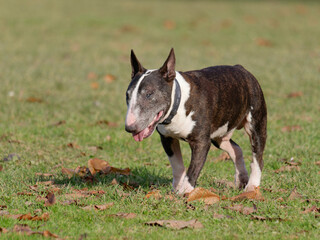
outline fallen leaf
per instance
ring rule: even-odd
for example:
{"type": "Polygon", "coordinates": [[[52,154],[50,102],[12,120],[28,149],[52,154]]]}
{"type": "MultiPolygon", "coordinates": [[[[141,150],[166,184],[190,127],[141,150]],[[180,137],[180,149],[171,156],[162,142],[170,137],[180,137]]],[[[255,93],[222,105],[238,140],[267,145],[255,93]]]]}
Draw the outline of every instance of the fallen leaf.
{"type": "Polygon", "coordinates": [[[213,193],[206,189],[199,187],[200,188],[196,188],[191,192],[190,192],[188,196],[187,201],[188,202],[203,200],[206,204],[210,205],[220,201],[220,197],[217,194],[213,193]]]}
{"type": "Polygon", "coordinates": [[[89,72],[87,76],[88,81],[89,80],[92,80],[97,79],[97,75],[93,72],[89,72]]]}
{"type": "Polygon", "coordinates": [[[41,185],[49,186],[54,184],[54,181],[50,180],[52,181],[42,181],[35,183],[38,185],[43,184],[41,185]]]}
{"type": "Polygon", "coordinates": [[[317,161],[315,164],[319,166],[320,166],[320,161],[317,161]]]}
{"type": "MultiPolygon", "coordinates": [[[[59,236],[50,232],[51,231],[45,230],[42,232],[42,235],[45,237],[59,238],[59,236]]],[[[41,235],[41,232],[40,233],[41,235]]]]}
{"type": "Polygon", "coordinates": [[[224,209],[228,209],[230,210],[239,212],[245,215],[249,215],[257,211],[257,208],[255,204],[253,204],[253,207],[245,207],[241,204],[239,204],[231,206],[223,207],[224,209]]]}
{"type": "Polygon", "coordinates": [[[229,199],[232,201],[240,201],[248,199],[263,201],[265,199],[262,196],[261,192],[260,191],[260,187],[255,187],[254,191],[246,192],[240,194],[229,199]]]}
{"type": "Polygon", "coordinates": [[[110,167],[109,163],[103,160],[97,158],[93,158],[88,161],[88,165],[89,171],[90,171],[92,175],[94,175],[98,172],[103,171],[101,172],[106,172],[108,171],[107,167],[110,167]]]}
{"type": "Polygon", "coordinates": [[[46,199],[44,205],[46,207],[54,205],[56,202],[55,196],[54,193],[50,192],[49,192],[46,197],[46,199]]]}
{"type": "Polygon", "coordinates": [[[107,83],[111,83],[116,79],[115,76],[111,75],[112,74],[108,74],[104,76],[104,81],[107,83]]]}
{"type": "Polygon", "coordinates": [[[39,221],[48,221],[49,219],[49,213],[44,213],[40,216],[37,215],[33,216],[29,213],[25,214],[13,215],[8,215],[8,217],[13,218],[20,220],[24,220],[39,221]]]}
{"type": "Polygon", "coordinates": [[[176,23],[175,22],[170,20],[166,20],[163,24],[166,29],[170,30],[175,29],[176,25],[176,23]]]}
{"type": "Polygon", "coordinates": [[[287,166],[283,166],[279,168],[280,169],[274,171],[275,173],[286,172],[290,172],[294,170],[296,171],[300,171],[300,167],[296,165],[285,165],[287,166]]]}
{"type": "Polygon", "coordinates": [[[151,197],[152,197],[158,200],[159,199],[162,197],[160,193],[160,190],[155,190],[148,192],[145,196],[144,198],[147,199],[151,197]]]}
{"type": "Polygon", "coordinates": [[[299,193],[298,192],[296,186],[295,186],[291,192],[288,198],[289,200],[300,199],[304,197],[299,193]]]}
{"type": "Polygon", "coordinates": [[[253,220],[266,221],[286,221],[286,219],[283,219],[279,217],[277,218],[273,218],[261,216],[255,215],[251,215],[251,219],[253,220]]]}
{"type": "Polygon", "coordinates": [[[213,214],[213,218],[218,219],[220,219],[227,218],[231,219],[234,218],[228,215],[226,215],[215,213],[213,214]]]}
{"type": "Polygon", "coordinates": [[[101,125],[99,126],[105,125],[109,127],[117,127],[118,125],[119,124],[115,122],[111,122],[107,120],[100,120],[96,122],[96,125],[101,125]]]}
{"type": "Polygon", "coordinates": [[[77,200],[72,199],[70,200],[66,200],[60,203],[63,205],[67,205],[76,204],[77,206],[77,200]]]}
{"type": "Polygon", "coordinates": [[[75,175],[76,175],[76,174],[75,170],[67,168],[62,167],[61,170],[62,174],[67,175],[69,179],[75,175]]]}
{"type": "Polygon", "coordinates": [[[121,218],[130,219],[136,218],[137,214],[133,213],[116,213],[118,214],[114,214],[108,215],[112,217],[117,217],[121,218]]]}
{"type": "Polygon", "coordinates": [[[110,203],[109,203],[101,205],[94,205],[94,208],[97,210],[105,210],[113,206],[115,204],[112,202],[110,203]]]}
{"type": "Polygon", "coordinates": [[[22,195],[23,197],[23,195],[27,196],[31,196],[35,194],[32,192],[18,192],[17,195],[22,195]]]}
{"type": "Polygon", "coordinates": [[[0,205],[0,210],[6,209],[8,207],[5,205],[0,205]]]}
{"type": "Polygon", "coordinates": [[[282,132],[289,132],[296,131],[300,131],[302,130],[301,126],[297,125],[293,125],[295,126],[286,126],[281,129],[282,132]]]}
{"type": "Polygon", "coordinates": [[[188,227],[191,228],[196,229],[203,228],[203,224],[196,219],[194,219],[189,221],[175,220],[160,220],[152,221],[145,223],[146,225],[153,226],[158,226],[170,228],[180,230],[178,229],[183,229],[188,227]]]}
{"type": "Polygon", "coordinates": [[[315,205],[309,208],[307,208],[303,211],[301,213],[305,214],[313,212],[320,213],[320,208],[319,208],[315,205]]]}
{"type": "Polygon", "coordinates": [[[218,157],[214,158],[213,159],[214,162],[224,161],[230,159],[230,157],[228,153],[226,152],[222,152],[218,157]]]}
{"type": "Polygon", "coordinates": [[[67,144],[67,148],[68,147],[75,149],[80,149],[80,147],[77,143],[73,142],[71,142],[67,144]]]}
{"type": "Polygon", "coordinates": [[[35,97],[30,97],[26,99],[27,102],[32,103],[43,103],[43,99],[35,97]]]}
{"type": "Polygon", "coordinates": [[[106,172],[103,173],[107,174],[112,173],[116,174],[125,175],[127,176],[131,174],[131,170],[129,168],[121,169],[113,167],[109,166],[111,167],[107,167],[106,172]]]}
{"type": "Polygon", "coordinates": [[[16,224],[13,228],[13,232],[21,233],[30,234],[33,232],[29,226],[25,224],[16,224]]]}
{"type": "Polygon", "coordinates": [[[303,94],[300,90],[299,92],[293,92],[287,95],[288,98],[295,98],[303,96],[303,94]]]}
{"type": "Polygon", "coordinates": [[[54,123],[49,126],[60,126],[66,124],[66,121],[65,120],[61,120],[59,121],[54,123]]]}
{"type": "Polygon", "coordinates": [[[263,38],[257,38],[256,40],[256,44],[259,46],[271,47],[273,45],[271,41],[263,38]]]}
{"type": "Polygon", "coordinates": [[[83,166],[79,166],[75,169],[75,173],[78,175],[76,176],[83,177],[87,176],[89,172],[90,172],[88,168],[83,166]]]}
{"type": "Polygon", "coordinates": [[[91,82],[90,85],[91,88],[96,90],[97,89],[99,88],[99,83],[97,82],[91,82]]]}

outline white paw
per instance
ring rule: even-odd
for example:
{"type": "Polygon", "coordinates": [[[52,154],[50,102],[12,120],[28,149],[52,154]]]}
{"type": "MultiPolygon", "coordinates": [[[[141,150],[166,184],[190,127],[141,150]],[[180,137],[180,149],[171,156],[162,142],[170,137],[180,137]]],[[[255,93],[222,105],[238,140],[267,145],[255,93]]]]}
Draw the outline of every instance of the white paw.
{"type": "Polygon", "coordinates": [[[188,178],[185,173],[184,173],[179,180],[180,181],[173,180],[173,188],[176,193],[180,195],[191,192],[194,188],[190,183],[189,184],[188,178]]]}

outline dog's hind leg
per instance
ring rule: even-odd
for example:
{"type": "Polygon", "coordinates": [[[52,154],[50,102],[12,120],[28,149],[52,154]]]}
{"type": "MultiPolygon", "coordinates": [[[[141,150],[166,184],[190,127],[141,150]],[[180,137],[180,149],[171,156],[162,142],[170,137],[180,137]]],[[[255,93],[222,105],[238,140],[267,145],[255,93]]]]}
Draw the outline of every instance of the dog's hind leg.
{"type": "Polygon", "coordinates": [[[256,187],[260,186],[261,177],[261,173],[264,165],[263,160],[263,152],[265,147],[267,135],[266,131],[267,125],[267,120],[266,113],[261,115],[261,112],[257,112],[252,114],[250,113],[248,114],[247,119],[248,120],[244,127],[246,131],[250,138],[252,153],[251,173],[250,176],[249,181],[245,189],[247,191],[253,191],[256,187]]]}
{"type": "Polygon", "coordinates": [[[218,141],[216,141],[216,145],[219,142],[221,143],[217,145],[220,146],[218,147],[226,152],[227,152],[233,161],[235,168],[235,186],[238,188],[242,189],[247,185],[248,181],[248,173],[246,169],[242,151],[239,145],[236,144],[231,138],[233,132],[231,132],[218,141]]]}
{"type": "Polygon", "coordinates": [[[183,194],[186,192],[190,192],[194,189],[193,188],[189,182],[186,173],[184,165],[180,148],[179,140],[169,137],[164,137],[163,135],[159,135],[161,136],[161,142],[170,162],[172,168],[173,178],[173,189],[179,194],[183,194]]]}

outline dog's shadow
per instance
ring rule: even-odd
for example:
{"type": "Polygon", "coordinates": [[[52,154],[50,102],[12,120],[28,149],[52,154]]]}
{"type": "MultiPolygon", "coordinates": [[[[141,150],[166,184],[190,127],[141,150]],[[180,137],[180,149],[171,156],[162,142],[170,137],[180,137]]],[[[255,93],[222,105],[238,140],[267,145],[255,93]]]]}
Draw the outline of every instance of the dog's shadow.
{"type": "MultiPolygon", "coordinates": [[[[139,167],[132,169],[131,174],[127,176],[125,175],[113,174],[106,174],[108,175],[98,173],[93,177],[89,175],[89,177],[78,176],[76,175],[69,178],[65,175],[60,175],[53,178],[54,183],[60,185],[64,185],[71,186],[77,188],[88,188],[100,186],[109,186],[113,184],[118,184],[130,188],[141,189],[145,191],[150,190],[150,187],[156,187],[172,185],[171,184],[172,179],[166,176],[167,173],[162,170],[158,171],[154,169],[151,170],[145,167],[139,167]]],[[[39,177],[38,181],[45,181],[49,179],[44,177],[39,177]]]]}

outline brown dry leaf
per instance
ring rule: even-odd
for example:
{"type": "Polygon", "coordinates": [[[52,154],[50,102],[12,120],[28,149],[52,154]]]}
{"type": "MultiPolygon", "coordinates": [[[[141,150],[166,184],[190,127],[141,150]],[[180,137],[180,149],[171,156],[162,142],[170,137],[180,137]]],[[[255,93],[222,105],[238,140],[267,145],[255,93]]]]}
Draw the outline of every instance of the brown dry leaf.
{"type": "Polygon", "coordinates": [[[98,172],[103,171],[101,172],[106,172],[109,170],[106,168],[110,167],[109,163],[103,160],[97,158],[93,158],[88,161],[88,165],[89,171],[90,171],[92,175],[94,175],[98,172]]]}
{"type": "Polygon", "coordinates": [[[51,177],[55,175],[48,173],[47,173],[35,173],[36,176],[47,177],[51,177]]]}
{"type": "Polygon", "coordinates": [[[222,152],[219,156],[213,159],[214,162],[218,162],[223,161],[230,159],[230,157],[228,153],[226,152],[222,152]]]}
{"type": "Polygon", "coordinates": [[[93,80],[97,79],[97,77],[96,73],[92,72],[90,72],[89,74],[88,72],[87,79],[89,80],[93,80]]]}
{"type": "Polygon", "coordinates": [[[44,205],[46,207],[54,205],[56,203],[56,199],[54,193],[50,192],[49,192],[45,198],[46,198],[44,205]]]}
{"type": "Polygon", "coordinates": [[[59,238],[59,236],[50,232],[51,231],[45,230],[41,233],[39,234],[41,234],[45,237],[59,238]]]}
{"type": "Polygon", "coordinates": [[[52,181],[42,181],[35,183],[38,185],[43,184],[41,185],[50,186],[54,184],[54,181],[50,180],[52,181]]]}
{"type": "Polygon", "coordinates": [[[76,176],[76,174],[75,170],[67,168],[62,167],[61,170],[62,174],[67,175],[69,179],[73,177],[75,174],[76,176]]]}
{"type": "Polygon", "coordinates": [[[60,126],[66,124],[66,121],[65,120],[61,120],[59,121],[54,123],[49,126],[60,126]]]}
{"type": "Polygon", "coordinates": [[[82,177],[84,177],[88,175],[89,171],[90,170],[86,167],[82,166],[78,166],[75,170],[75,174],[76,172],[77,176],[82,177]]]}
{"type": "Polygon", "coordinates": [[[226,215],[215,213],[213,214],[213,218],[218,219],[220,219],[227,218],[231,219],[234,218],[228,215],[226,215]]]}
{"type": "Polygon", "coordinates": [[[29,226],[25,224],[18,224],[13,227],[13,232],[20,233],[22,233],[29,234],[29,235],[33,233],[33,232],[29,226]]]}
{"type": "Polygon", "coordinates": [[[49,219],[49,213],[44,213],[40,216],[34,215],[36,216],[33,216],[29,213],[25,214],[20,214],[19,216],[17,215],[10,215],[7,217],[15,218],[19,220],[23,220],[40,221],[48,221],[49,219]]]}
{"type": "Polygon", "coordinates": [[[190,192],[188,196],[187,201],[188,202],[203,200],[206,204],[210,205],[220,201],[220,197],[216,194],[206,189],[199,187],[200,188],[196,188],[191,192],[190,192]]]}
{"type": "Polygon", "coordinates": [[[300,90],[299,92],[293,92],[287,95],[287,98],[295,98],[303,96],[303,94],[300,90]]]}
{"type": "Polygon", "coordinates": [[[131,174],[131,170],[128,168],[122,169],[116,168],[109,166],[111,167],[107,167],[107,172],[104,173],[107,174],[112,173],[116,174],[125,175],[127,176],[131,174]]]}
{"type": "Polygon", "coordinates": [[[176,23],[175,22],[170,20],[166,20],[163,24],[166,29],[171,30],[176,28],[176,23]]]}
{"type": "Polygon", "coordinates": [[[101,125],[99,126],[105,125],[109,127],[117,127],[118,125],[119,124],[115,122],[111,122],[107,120],[100,120],[96,122],[96,125],[101,125]]]}
{"type": "Polygon", "coordinates": [[[3,166],[1,164],[0,167],[0,173],[3,169],[3,166]]]}
{"type": "Polygon", "coordinates": [[[273,218],[261,216],[255,215],[250,215],[252,216],[251,218],[252,220],[267,221],[286,221],[286,219],[283,219],[279,217],[277,218],[273,218]]]}
{"type": "Polygon", "coordinates": [[[97,89],[99,88],[99,83],[97,82],[91,82],[90,85],[91,88],[96,90],[97,89]]]}
{"type": "Polygon", "coordinates": [[[271,47],[273,45],[271,41],[263,38],[257,38],[256,40],[256,44],[259,46],[271,47]]]}
{"type": "Polygon", "coordinates": [[[289,200],[300,199],[304,197],[299,193],[298,192],[296,187],[294,187],[290,194],[288,198],[289,200]]]}
{"type": "Polygon", "coordinates": [[[317,161],[315,164],[319,166],[320,166],[320,161],[317,161]]]}
{"type": "Polygon", "coordinates": [[[204,227],[201,222],[200,222],[196,219],[194,219],[189,221],[175,220],[160,220],[152,221],[145,223],[146,225],[153,226],[158,226],[170,228],[179,230],[182,229],[189,227],[190,228],[197,229],[202,228],[204,227]]]}
{"type": "Polygon", "coordinates": [[[80,149],[80,147],[77,143],[73,142],[71,142],[67,144],[67,147],[75,149],[80,149]]]}
{"type": "Polygon", "coordinates": [[[101,205],[94,205],[94,208],[97,210],[105,210],[113,206],[115,204],[112,202],[110,203],[109,203],[101,205]]]}
{"type": "Polygon", "coordinates": [[[115,214],[108,215],[112,217],[117,217],[121,218],[130,219],[136,218],[137,214],[133,213],[120,213],[122,212],[115,214]]]}
{"type": "Polygon", "coordinates": [[[26,99],[27,102],[32,103],[43,103],[43,99],[35,97],[30,97],[26,99]]]}
{"type": "Polygon", "coordinates": [[[18,192],[17,195],[26,196],[31,196],[35,194],[32,192],[18,192]]]}
{"type": "Polygon", "coordinates": [[[222,208],[226,209],[230,209],[230,210],[239,212],[245,215],[249,215],[257,211],[257,209],[256,205],[253,204],[253,207],[245,207],[241,204],[238,204],[236,205],[224,207],[222,208]]]}
{"type": "Polygon", "coordinates": [[[301,126],[297,125],[293,125],[295,126],[285,126],[280,130],[283,132],[289,132],[296,131],[300,131],[302,130],[301,126]]]}
{"type": "Polygon", "coordinates": [[[144,198],[147,199],[151,197],[152,197],[158,200],[159,199],[162,197],[160,193],[160,190],[155,190],[148,192],[145,196],[144,198]]]}
{"type": "Polygon", "coordinates": [[[301,213],[305,214],[313,212],[320,213],[320,208],[319,208],[315,205],[311,206],[313,207],[307,208],[303,211],[301,213]]]}
{"type": "Polygon", "coordinates": [[[261,192],[260,191],[260,187],[255,187],[254,191],[246,192],[240,194],[229,199],[232,201],[238,201],[247,200],[247,199],[263,201],[265,199],[262,196],[261,192]]]}
{"type": "Polygon", "coordinates": [[[6,209],[8,207],[5,205],[0,205],[0,210],[6,209]]]}
{"type": "Polygon", "coordinates": [[[131,191],[136,189],[132,186],[124,182],[123,184],[122,182],[123,189],[126,190],[130,190],[131,191]]]}
{"type": "Polygon", "coordinates": [[[104,81],[107,83],[111,83],[116,79],[114,75],[108,74],[104,76],[104,81]]]}
{"type": "Polygon", "coordinates": [[[275,173],[286,172],[296,171],[300,171],[300,167],[295,165],[291,166],[292,165],[285,165],[287,166],[283,166],[279,168],[280,169],[274,171],[275,173]]]}

